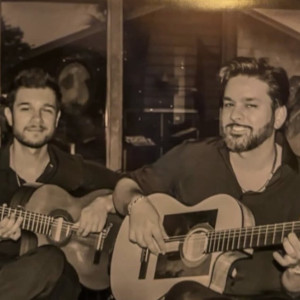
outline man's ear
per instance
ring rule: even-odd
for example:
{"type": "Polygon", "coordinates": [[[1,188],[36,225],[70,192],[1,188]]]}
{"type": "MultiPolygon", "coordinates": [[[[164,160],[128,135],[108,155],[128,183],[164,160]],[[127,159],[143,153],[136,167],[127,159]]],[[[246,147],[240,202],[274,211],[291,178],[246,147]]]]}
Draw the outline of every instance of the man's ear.
{"type": "Polygon", "coordinates": [[[275,111],[275,115],[274,128],[277,129],[281,128],[285,121],[286,121],[287,115],[287,109],[285,105],[277,107],[275,111]]]}
{"type": "Polygon", "coordinates": [[[10,127],[11,125],[12,127],[13,122],[13,118],[11,109],[9,107],[5,107],[4,112],[5,117],[10,127]]]}
{"type": "Polygon", "coordinates": [[[61,116],[61,113],[60,109],[57,113],[55,126],[57,127],[61,116]]]}

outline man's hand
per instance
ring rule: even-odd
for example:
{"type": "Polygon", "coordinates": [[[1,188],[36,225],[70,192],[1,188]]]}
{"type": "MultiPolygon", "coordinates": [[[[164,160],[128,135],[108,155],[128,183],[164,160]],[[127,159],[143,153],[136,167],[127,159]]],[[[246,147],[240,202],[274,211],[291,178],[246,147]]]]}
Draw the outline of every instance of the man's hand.
{"type": "Polygon", "coordinates": [[[273,255],[274,259],[282,266],[286,268],[285,272],[283,273],[282,280],[283,286],[290,292],[300,292],[300,242],[298,238],[295,233],[290,233],[285,239],[284,237],[283,246],[285,251],[285,255],[280,255],[280,253],[274,251],[273,255]]]}
{"type": "Polygon", "coordinates": [[[5,217],[0,223],[0,239],[8,239],[17,240],[19,239],[21,235],[21,231],[20,227],[23,220],[23,218],[19,216],[16,220],[16,218],[15,212],[8,217],[5,217]]]}
{"type": "Polygon", "coordinates": [[[84,237],[88,235],[91,232],[101,232],[106,222],[108,212],[109,213],[114,213],[115,211],[114,206],[112,200],[112,194],[98,197],[86,207],[82,209],[80,219],[76,224],[78,227],[77,234],[84,237]]]}
{"type": "Polygon", "coordinates": [[[129,219],[129,239],[133,242],[144,248],[148,248],[151,252],[157,255],[160,253],[166,253],[166,247],[164,241],[164,236],[167,236],[161,223],[160,217],[155,207],[150,202],[146,196],[144,199],[138,202],[132,206],[131,213],[129,219]]]}

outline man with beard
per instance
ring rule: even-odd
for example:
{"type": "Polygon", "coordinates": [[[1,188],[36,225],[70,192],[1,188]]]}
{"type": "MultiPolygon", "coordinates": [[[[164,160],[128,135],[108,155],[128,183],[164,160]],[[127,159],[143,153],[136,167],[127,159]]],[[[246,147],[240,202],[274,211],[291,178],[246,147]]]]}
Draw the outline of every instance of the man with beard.
{"type": "MultiPolygon", "coordinates": [[[[56,185],[77,196],[82,195],[82,193],[102,189],[112,190],[119,178],[117,174],[100,165],[84,160],[79,155],[71,155],[62,151],[49,143],[53,136],[60,117],[60,109],[61,95],[57,83],[42,69],[35,68],[22,71],[15,79],[11,90],[7,97],[8,105],[4,111],[8,124],[12,127],[13,135],[13,141],[0,151],[0,190],[1,198],[0,203],[10,205],[10,200],[17,189],[26,183],[46,183],[56,185]]],[[[1,299],[23,300],[28,299],[56,299],[73,300],[78,298],[80,287],[77,274],[73,268],[66,260],[62,251],[55,246],[47,245],[39,247],[19,257],[22,218],[13,214],[4,218],[0,223],[0,291],[1,299]]],[[[96,198],[83,208],[78,223],[78,235],[85,237],[91,232],[100,232],[105,225],[107,214],[114,211],[111,193],[96,198]]]]}
{"type": "MultiPolygon", "coordinates": [[[[222,138],[212,138],[202,142],[186,142],[176,147],[151,165],[145,166],[131,173],[128,178],[120,179],[114,193],[114,201],[117,210],[124,215],[129,214],[129,234],[130,240],[158,255],[166,253],[165,232],[157,211],[147,196],[156,192],[169,194],[185,205],[190,206],[200,203],[207,198],[219,194],[226,194],[238,200],[252,211],[256,225],[272,224],[298,220],[300,215],[300,203],[299,199],[300,187],[299,160],[291,151],[283,136],[278,131],[284,123],[287,115],[286,106],[289,94],[289,85],[286,72],[281,68],[277,68],[268,64],[267,60],[243,57],[239,57],[229,62],[221,69],[219,74],[222,96],[220,116],[222,138]]],[[[300,243],[295,233],[290,233],[283,239],[283,248],[279,252],[274,249],[258,249],[247,258],[233,262],[228,272],[223,293],[221,295],[195,282],[183,280],[172,288],[162,299],[169,300],[186,299],[288,299],[297,297],[300,293],[300,243]]]]}

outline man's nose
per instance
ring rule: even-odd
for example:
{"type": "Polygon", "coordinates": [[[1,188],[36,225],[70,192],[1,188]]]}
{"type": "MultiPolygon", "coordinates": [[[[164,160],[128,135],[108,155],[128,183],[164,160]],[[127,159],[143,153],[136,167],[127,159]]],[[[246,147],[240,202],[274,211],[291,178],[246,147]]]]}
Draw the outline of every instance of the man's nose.
{"type": "Polygon", "coordinates": [[[42,119],[42,112],[39,110],[34,110],[33,112],[32,119],[36,121],[41,121],[42,119]]]}
{"type": "Polygon", "coordinates": [[[230,116],[233,121],[235,121],[242,120],[244,116],[244,109],[241,107],[240,107],[237,106],[232,109],[231,114],[230,116]]]}

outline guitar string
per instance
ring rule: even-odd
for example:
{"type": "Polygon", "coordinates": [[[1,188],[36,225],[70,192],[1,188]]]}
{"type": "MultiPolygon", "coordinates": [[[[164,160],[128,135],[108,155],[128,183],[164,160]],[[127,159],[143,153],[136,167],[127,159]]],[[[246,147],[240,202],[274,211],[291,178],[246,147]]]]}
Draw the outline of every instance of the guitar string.
{"type": "MultiPolygon", "coordinates": [[[[226,230],[214,231],[210,231],[205,234],[205,236],[197,237],[193,237],[193,241],[206,241],[209,235],[211,235],[208,239],[212,242],[218,241],[219,244],[220,239],[232,238],[237,239],[241,238],[241,234],[245,238],[256,236],[257,234],[262,236],[262,238],[266,238],[263,235],[269,231],[269,235],[273,235],[268,238],[274,238],[275,233],[284,233],[281,231],[289,231],[289,229],[296,230],[300,227],[300,225],[295,224],[295,222],[290,223],[285,223],[270,225],[264,225],[256,227],[250,228],[249,227],[232,229],[226,230]],[[268,231],[263,232],[264,228],[268,231]],[[282,230],[279,227],[282,226],[282,230]],[[275,231],[272,231],[274,227],[275,231]]],[[[50,226],[47,222],[51,221],[55,222],[55,218],[46,215],[42,215],[33,212],[35,215],[35,221],[39,221],[43,223],[40,227],[44,225],[45,226],[50,226]]],[[[64,221],[62,228],[74,232],[78,227],[74,228],[73,223],[64,221]]],[[[184,235],[180,235],[176,236],[172,236],[164,241],[170,241],[183,240],[187,237],[184,235]]],[[[7,208],[3,209],[10,213],[17,212],[25,214],[23,211],[19,211],[15,209],[7,208]]],[[[27,216],[23,216],[25,221],[31,221],[33,217],[27,216]]],[[[52,223],[50,228],[56,228],[56,224],[52,223]]],[[[94,235],[98,235],[95,232],[94,235]]]]}
{"type": "MultiPolygon", "coordinates": [[[[28,214],[33,214],[35,215],[34,219],[32,216],[24,215],[26,214],[26,212],[16,209],[8,208],[4,208],[4,212],[6,210],[7,214],[16,213],[17,217],[18,216],[18,212],[23,218],[23,220],[28,222],[30,221],[34,222],[38,221],[40,227],[45,226],[51,226],[51,228],[57,228],[56,223],[55,225],[56,220],[55,218],[50,216],[44,215],[38,213],[32,212],[27,213],[28,214]],[[47,223],[52,222],[52,225],[47,223]]],[[[79,226],[74,226],[74,224],[70,222],[64,221],[61,227],[65,230],[69,230],[73,232],[75,232],[78,230],[79,226]]],[[[89,234],[92,235],[99,235],[99,233],[95,233],[93,232],[89,234]]],[[[0,213],[1,215],[2,211],[0,208],[0,213]]]]}
{"type": "MultiPolygon", "coordinates": [[[[276,230],[275,232],[282,232],[282,230],[286,231],[291,227],[292,229],[296,229],[300,228],[300,221],[295,221],[293,222],[281,223],[269,225],[265,225],[250,227],[245,227],[228,229],[220,230],[214,230],[208,231],[206,235],[212,234],[220,236],[221,235],[238,235],[236,236],[246,233],[246,236],[250,236],[254,233],[255,234],[258,230],[258,233],[263,234],[262,230],[267,230],[270,234],[274,233],[274,229],[276,230]]],[[[5,207],[1,206],[7,213],[19,213],[24,215],[24,220],[29,221],[33,219],[39,221],[43,222],[50,221],[55,222],[55,218],[51,216],[40,214],[41,213],[31,212],[27,213],[21,210],[5,207]],[[34,219],[32,216],[28,216],[28,214],[34,214],[34,219]]],[[[63,221],[63,226],[66,228],[71,227],[71,229],[77,229],[80,227],[74,225],[74,223],[66,221],[63,221]]],[[[181,237],[187,235],[178,235],[176,236],[172,236],[172,238],[181,237]]],[[[1,214],[1,207],[0,209],[1,214]]]]}
{"type": "MultiPolygon", "coordinates": [[[[212,241],[218,241],[221,239],[231,238],[238,239],[242,237],[240,236],[247,238],[253,236],[261,236],[262,239],[266,237],[264,235],[266,232],[269,236],[269,239],[274,238],[274,234],[278,233],[282,234],[288,231],[295,231],[300,229],[300,224],[292,224],[293,223],[287,223],[281,231],[278,227],[275,232],[270,230],[272,230],[271,226],[263,225],[260,227],[253,227],[253,229],[248,229],[247,231],[244,227],[242,230],[238,229],[231,229],[227,231],[208,231],[204,236],[198,237],[194,237],[193,240],[201,240],[205,241],[208,239],[212,241]],[[267,229],[265,232],[262,230],[267,229]],[[239,232],[233,232],[237,230],[239,232]]],[[[184,240],[187,235],[177,235],[179,236],[174,236],[164,239],[166,242],[171,241],[184,240]]],[[[274,229],[275,228],[280,225],[273,225],[274,229]]],[[[299,221],[294,221],[297,222],[299,221]]]]}
{"type": "MultiPolygon", "coordinates": [[[[228,238],[232,237],[239,238],[242,234],[244,238],[245,237],[250,237],[256,234],[264,235],[265,234],[264,230],[267,230],[266,233],[268,232],[269,235],[273,235],[277,233],[282,233],[282,231],[290,231],[290,229],[296,230],[300,228],[299,220],[294,222],[284,223],[269,225],[265,225],[253,227],[236,228],[232,229],[215,231],[208,231],[205,236],[211,235],[210,238],[212,240],[217,239],[215,240],[220,240],[220,238],[228,238]],[[280,228],[282,225],[282,229],[280,228]]],[[[32,221],[30,220],[42,222],[42,225],[49,225],[46,223],[50,221],[55,222],[55,218],[46,215],[42,215],[34,212],[30,212],[31,214],[35,214],[35,217],[29,216],[27,215],[23,216],[25,221],[32,221]]],[[[74,224],[70,222],[64,221],[62,225],[62,229],[68,229],[73,231],[79,228],[74,226],[74,224]]],[[[184,239],[187,235],[176,235],[178,236],[173,236],[165,240],[168,240],[184,239]]],[[[3,208],[9,213],[18,212],[22,215],[23,214],[27,214],[22,211],[18,211],[17,209],[3,208]]],[[[201,239],[205,240],[208,238],[201,236],[203,237],[198,237],[193,239],[201,239]]],[[[50,227],[56,227],[56,223],[52,223],[50,227]]]]}
{"type": "MultiPolygon", "coordinates": [[[[24,218],[24,220],[30,221],[31,220],[35,221],[36,220],[41,222],[54,221],[55,221],[55,218],[51,216],[45,215],[35,212],[28,211],[24,211],[12,208],[6,207],[8,208],[4,208],[4,212],[6,211],[7,214],[18,213],[24,218]],[[44,219],[48,219],[49,220],[44,220],[44,219]],[[34,216],[34,217],[32,216],[33,214],[34,216]]],[[[71,222],[67,221],[64,220],[62,226],[65,226],[65,228],[71,227],[71,229],[75,229],[75,230],[79,228],[80,227],[71,222]]],[[[1,207],[0,209],[0,215],[2,212],[1,207]]]]}

